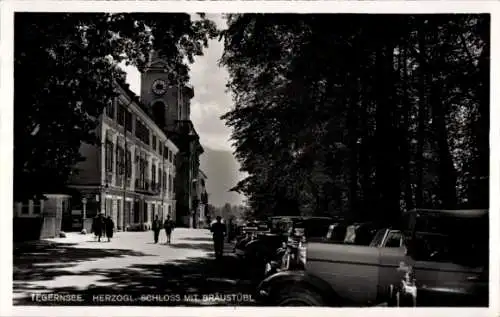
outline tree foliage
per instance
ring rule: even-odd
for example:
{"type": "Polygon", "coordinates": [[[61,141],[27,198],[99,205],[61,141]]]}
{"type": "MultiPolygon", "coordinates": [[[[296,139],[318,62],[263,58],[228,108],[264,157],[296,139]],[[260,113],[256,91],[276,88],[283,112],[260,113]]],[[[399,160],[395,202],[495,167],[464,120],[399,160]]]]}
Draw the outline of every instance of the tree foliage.
{"type": "Polygon", "coordinates": [[[102,109],[116,96],[114,80],[123,81],[125,74],[117,66],[122,60],[141,69],[147,60],[151,49],[155,49],[170,62],[170,80],[184,82],[189,81],[188,62],[192,63],[195,56],[203,54],[203,48],[207,47],[209,39],[218,35],[213,22],[200,15],[200,19],[192,20],[189,14],[157,14],[31,13],[15,13],[14,74],[14,192],[15,200],[25,199],[61,189],[71,174],[75,163],[83,159],[79,153],[81,142],[92,143],[98,142],[95,132],[102,109]]]}
{"type": "Polygon", "coordinates": [[[225,50],[220,63],[228,68],[230,75],[228,86],[234,97],[234,108],[222,117],[233,131],[235,154],[248,176],[233,189],[247,195],[252,208],[257,214],[326,214],[343,213],[353,218],[391,221],[405,208],[488,208],[489,142],[489,15],[349,15],[233,14],[228,16],[228,29],[223,33],[225,50]]]}

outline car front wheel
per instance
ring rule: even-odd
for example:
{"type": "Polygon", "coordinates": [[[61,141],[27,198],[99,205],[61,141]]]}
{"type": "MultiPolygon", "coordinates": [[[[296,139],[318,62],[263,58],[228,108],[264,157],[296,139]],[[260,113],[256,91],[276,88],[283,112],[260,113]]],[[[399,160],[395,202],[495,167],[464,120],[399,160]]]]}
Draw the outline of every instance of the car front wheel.
{"type": "Polygon", "coordinates": [[[300,288],[295,287],[291,288],[285,289],[277,295],[276,304],[279,306],[326,306],[324,301],[320,295],[315,292],[310,290],[306,288],[300,288]]]}

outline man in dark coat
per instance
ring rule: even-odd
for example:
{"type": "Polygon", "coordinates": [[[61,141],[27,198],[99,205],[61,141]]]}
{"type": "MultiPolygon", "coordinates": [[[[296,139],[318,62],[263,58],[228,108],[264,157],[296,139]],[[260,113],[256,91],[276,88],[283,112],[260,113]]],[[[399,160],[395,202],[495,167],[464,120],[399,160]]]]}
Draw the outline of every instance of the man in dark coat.
{"type": "Polygon", "coordinates": [[[108,242],[110,242],[110,240],[113,236],[114,227],[114,223],[110,216],[108,216],[105,220],[105,227],[106,235],[108,239],[108,242]]]}
{"type": "Polygon", "coordinates": [[[215,255],[216,259],[222,259],[223,254],[224,242],[224,238],[226,234],[226,225],[221,222],[222,218],[219,216],[216,217],[216,222],[212,224],[211,229],[211,231],[213,235],[214,247],[215,255]]]}
{"type": "Polygon", "coordinates": [[[97,214],[94,218],[93,216],[92,223],[91,232],[93,233],[94,237],[94,241],[96,241],[98,237],[97,227],[98,221],[99,219],[97,214]]]}
{"type": "Polygon", "coordinates": [[[97,237],[99,242],[101,241],[101,237],[102,237],[105,225],[102,213],[95,217],[95,226],[94,231],[95,229],[95,234],[97,237]]]}
{"type": "Polygon", "coordinates": [[[167,218],[164,223],[164,227],[166,232],[167,240],[167,244],[170,244],[171,242],[171,235],[174,228],[174,224],[170,217],[170,215],[168,215],[167,218]]]}
{"type": "Polygon", "coordinates": [[[159,219],[158,220],[158,215],[156,215],[154,220],[152,224],[152,229],[154,233],[154,241],[155,245],[157,242],[158,244],[159,234],[161,230],[161,223],[159,219]]]}

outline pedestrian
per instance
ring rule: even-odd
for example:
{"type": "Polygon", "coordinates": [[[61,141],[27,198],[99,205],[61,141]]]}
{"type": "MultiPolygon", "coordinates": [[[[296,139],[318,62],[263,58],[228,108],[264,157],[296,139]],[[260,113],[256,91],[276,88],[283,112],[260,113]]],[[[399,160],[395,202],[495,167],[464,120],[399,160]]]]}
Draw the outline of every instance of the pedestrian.
{"type": "Polygon", "coordinates": [[[96,241],[98,237],[97,228],[98,220],[98,216],[97,214],[94,218],[93,216],[92,222],[91,233],[93,233],[94,241],[96,241]]]}
{"type": "Polygon", "coordinates": [[[167,244],[171,244],[171,238],[172,230],[173,232],[175,226],[174,225],[173,221],[171,219],[169,214],[167,217],[167,218],[164,223],[164,226],[167,238],[167,244]]]}
{"type": "Polygon", "coordinates": [[[101,238],[104,232],[103,232],[105,228],[105,225],[102,213],[96,217],[95,231],[95,235],[97,236],[99,243],[101,240],[101,238]]]}
{"type": "Polygon", "coordinates": [[[105,227],[106,235],[109,243],[113,236],[114,228],[114,223],[110,216],[108,216],[105,221],[105,227]]]}
{"type": "Polygon", "coordinates": [[[152,224],[152,229],[154,233],[154,241],[155,245],[157,242],[158,244],[159,234],[161,230],[161,223],[159,219],[158,220],[158,215],[156,215],[154,220],[152,224]]]}
{"type": "Polygon", "coordinates": [[[216,217],[216,222],[212,224],[211,229],[212,235],[213,233],[214,249],[216,259],[222,259],[223,256],[224,240],[226,233],[226,226],[221,222],[222,218],[219,216],[216,217]]]}

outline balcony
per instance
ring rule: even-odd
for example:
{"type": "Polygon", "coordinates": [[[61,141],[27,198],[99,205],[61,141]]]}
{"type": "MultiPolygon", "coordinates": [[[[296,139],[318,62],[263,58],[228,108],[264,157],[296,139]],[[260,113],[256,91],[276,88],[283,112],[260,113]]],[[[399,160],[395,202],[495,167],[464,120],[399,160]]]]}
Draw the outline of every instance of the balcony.
{"type": "Polygon", "coordinates": [[[152,181],[150,183],[150,192],[154,193],[155,194],[160,194],[161,192],[161,187],[159,183],[152,181]]]}

